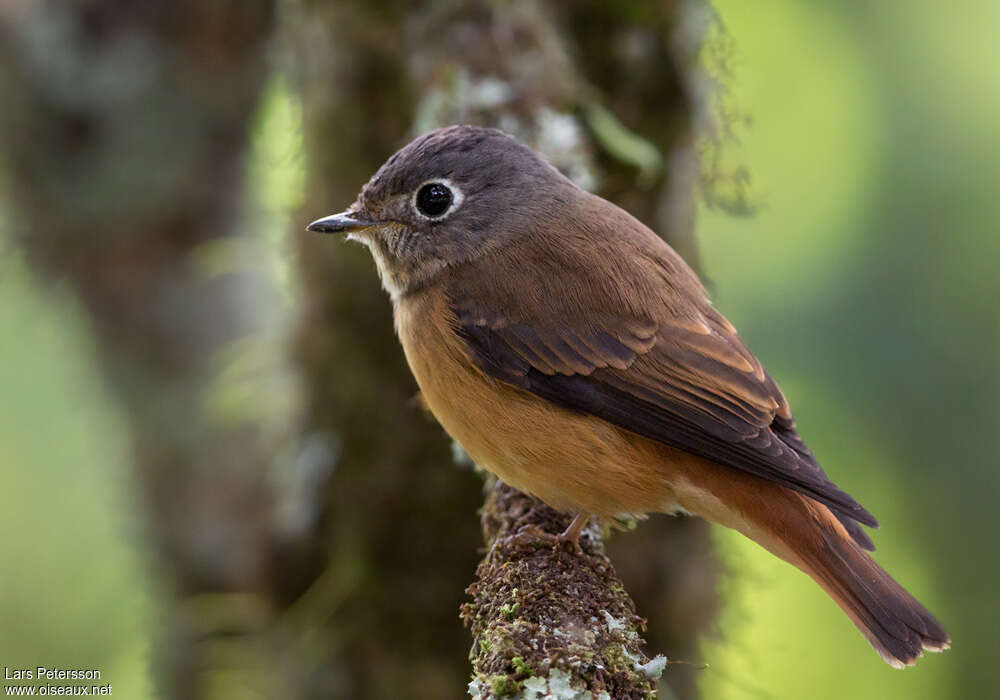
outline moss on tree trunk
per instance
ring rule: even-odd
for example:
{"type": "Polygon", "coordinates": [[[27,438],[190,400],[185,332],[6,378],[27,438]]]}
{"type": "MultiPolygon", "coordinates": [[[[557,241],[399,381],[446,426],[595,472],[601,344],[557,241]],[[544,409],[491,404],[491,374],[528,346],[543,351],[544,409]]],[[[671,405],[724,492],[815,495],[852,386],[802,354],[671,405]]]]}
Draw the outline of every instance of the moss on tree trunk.
{"type": "Polygon", "coordinates": [[[516,697],[532,700],[540,696],[577,700],[590,698],[635,700],[656,697],[657,682],[666,664],[665,657],[647,658],[641,636],[646,622],[636,614],[635,606],[605,552],[601,534],[593,520],[580,538],[581,551],[523,533],[531,526],[555,535],[563,531],[571,519],[499,481],[490,488],[480,517],[488,553],[477,569],[476,581],[467,589],[473,600],[462,607],[462,617],[472,631],[474,641],[470,655],[475,675],[468,692],[481,700],[516,697]]]}

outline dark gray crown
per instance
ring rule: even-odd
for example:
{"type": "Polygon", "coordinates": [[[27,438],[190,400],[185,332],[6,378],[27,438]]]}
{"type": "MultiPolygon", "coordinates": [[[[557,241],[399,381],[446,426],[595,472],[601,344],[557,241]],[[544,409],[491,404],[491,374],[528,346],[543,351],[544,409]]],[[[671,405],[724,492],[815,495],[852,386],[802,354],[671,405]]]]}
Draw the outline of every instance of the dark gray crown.
{"type": "Polygon", "coordinates": [[[446,178],[461,184],[468,194],[489,187],[531,186],[563,177],[533,151],[498,129],[465,125],[457,125],[434,130],[412,141],[389,158],[362,189],[361,196],[362,201],[378,202],[399,194],[411,192],[424,182],[436,178],[446,178]]]}

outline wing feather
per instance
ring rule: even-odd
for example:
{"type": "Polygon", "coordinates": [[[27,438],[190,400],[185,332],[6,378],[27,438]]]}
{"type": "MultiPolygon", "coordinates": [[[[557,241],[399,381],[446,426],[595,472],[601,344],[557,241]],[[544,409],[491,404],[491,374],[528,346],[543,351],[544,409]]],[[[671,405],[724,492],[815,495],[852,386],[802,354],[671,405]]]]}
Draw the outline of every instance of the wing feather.
{"type": "Polygon", "coordinates": [[[861,547],[874,548],[860,525],[878,526],[874,516],[829,480],[797,432],[784,395],[729,322],[710,305],[696,276],[673,250],[638,221],[604,201],[583,193],[575,211],[580,219],[559,218],[559,231],[572,230],[572,239],[540,229],[534,236],[451,270],[444,287],[470,358],[487,374],[571,410],[591,414],[627,430],[721,464],[774,481],[828,505],[861,547]],[[522,269],[526,273],[516,276],[495,274],[496,269],[522,269]],[[614,222],[614,226],[594,226],[594,222],[614,222]]]}
{"type": "Polygon", "coordinates": [[[505,318],[491,312],[492,323],[475,323],[483,315],[474,310],[455,308],[460,331],[475,362],[491,375],[572,410],[589,413],[638,434],[728,466],[775,481],[826,504],[834,511],[857,542],[870,549],[871,541],[857,523],[876,526],[876,520],[850,496],[832,484],[796,432],[784,396],[737,336],[711,329],[706,333],[689,323],[653,323],[649,318],[603,318],[599,327],[589,323],[565,324],[557,329],[523,318],[505,318]]]}

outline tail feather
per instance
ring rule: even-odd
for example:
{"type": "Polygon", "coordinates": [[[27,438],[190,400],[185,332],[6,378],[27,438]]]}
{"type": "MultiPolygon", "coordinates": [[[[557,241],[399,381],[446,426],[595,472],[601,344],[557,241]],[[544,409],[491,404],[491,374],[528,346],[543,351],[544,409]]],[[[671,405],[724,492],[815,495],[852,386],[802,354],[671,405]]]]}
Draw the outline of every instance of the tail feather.
{"type": "Polygon", "coordinates": [[[843,514],[835,514],[840,523],[855,542],[862,548],[868,551],[874,551],[876,547],[860,523],[843,514]]]}
{"type": "Polygon", "coordinates": [[[679,504],[687,510],[739,531],[778,556],[799,568],[816,580],[844,611],[887,663],[897,668],[913,665],[924,651],[941,651],[950,647],[950,639],[938,621],[912,596],[873,560],[865,550],[875,548],[858,524],[846,518],[842,520],[827,506],[778,484],[699,462],[673,485],[679,504]]]}
{"type": "Polygon", "coordinates": [[[888,664],[898,668],[913,665],[924,651],[941,651],[950,647],[950,640],[941,623],[854,542],[843,538],[838,532],[823,528],[822,545],[811,556],[803,557],[810,573],[841,607],[888,664]]]}

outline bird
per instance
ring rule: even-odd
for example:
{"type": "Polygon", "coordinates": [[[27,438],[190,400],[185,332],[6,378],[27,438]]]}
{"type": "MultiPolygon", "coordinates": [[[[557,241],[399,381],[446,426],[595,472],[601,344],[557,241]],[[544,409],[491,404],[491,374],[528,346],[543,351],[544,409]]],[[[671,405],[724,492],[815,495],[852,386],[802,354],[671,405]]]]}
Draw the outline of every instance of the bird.
{"type": "Polygon", "coordinates": [[[736,530],[807,574],[826,591],[886,662],[897,669],[913,665],[923,652],[949,649],[950,639],[938,620],[871,558],[874,545],[862,526],[878,527],[872,514],[830,480],[798,433],[787,399],[729,322],[712,304],[696,274],[662,238],[620,207],[578,187],[540,155],[501,130],[457,124],[430,131],[402,147],[379,168],[346,211],[312,221],[308,231],[342,235],[369,248],[392,304],[395,329],[424,402],[444,429],[480,467],[556,509],[576,514],[561,540],[575,543],[591,516],[605,522],[657,513],[693,514],[736,530]]]}

